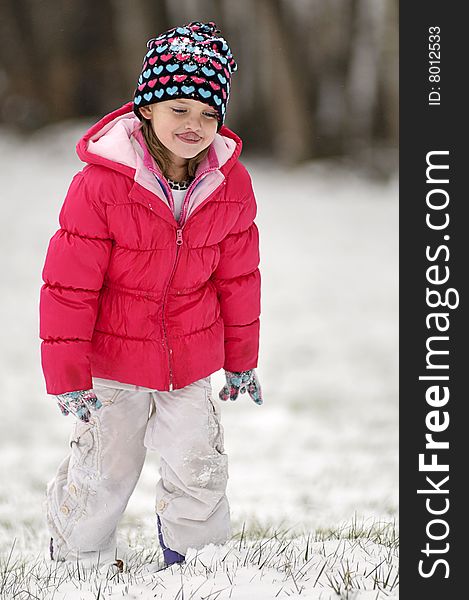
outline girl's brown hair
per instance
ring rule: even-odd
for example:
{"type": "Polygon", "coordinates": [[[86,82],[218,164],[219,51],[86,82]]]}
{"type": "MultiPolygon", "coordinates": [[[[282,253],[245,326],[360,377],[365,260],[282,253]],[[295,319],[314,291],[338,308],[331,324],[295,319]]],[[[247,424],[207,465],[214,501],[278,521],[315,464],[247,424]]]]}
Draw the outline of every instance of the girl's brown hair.
{"type": "MultiPolygon", "coordinates": [[[[171,159],[168,150],[161,142],[155,133],[149,119],[142,119],[141,130],[150,153],[158,164],[164,176],[168,178],[171,165],[171,159]]],[[[207,147],[194,157],[188,160],[187,167],[188,176],[193,177],[198,166],[208,153],[209,147],[207,147]]]]}

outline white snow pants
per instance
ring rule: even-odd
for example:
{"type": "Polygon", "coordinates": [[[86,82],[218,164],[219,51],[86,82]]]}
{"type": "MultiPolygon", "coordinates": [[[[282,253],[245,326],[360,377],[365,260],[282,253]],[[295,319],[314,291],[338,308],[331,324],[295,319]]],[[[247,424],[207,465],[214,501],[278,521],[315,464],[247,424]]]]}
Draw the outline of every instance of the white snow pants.
{"type": "Polygon", "coordinates": [[[46,504],[47,523],[54,542],[55,554],[72,559],[98,554],[103,558],[115,556],[117,526],[140,476],[147,448],[160,454],[160,478],[156,486],[156,511],[161,520],[163,538],[166,546],[184,555],[189,547],[199,548],[209,543],[222,544],[231,537],[230,512],[226,492],[228,473],[227,456],[224,452],[219,403],[213,399],[210,376],[181,389],[169,392],[161,392],[142,387],[93,378],[93,388],[103,407],[93,413],[90,422],[84,423],[76,418],[70,440],[70,454],[61,463],[54,479],[47,485],[46,504]],[[111,387],[112,382],[121,387],[111,387]]]}

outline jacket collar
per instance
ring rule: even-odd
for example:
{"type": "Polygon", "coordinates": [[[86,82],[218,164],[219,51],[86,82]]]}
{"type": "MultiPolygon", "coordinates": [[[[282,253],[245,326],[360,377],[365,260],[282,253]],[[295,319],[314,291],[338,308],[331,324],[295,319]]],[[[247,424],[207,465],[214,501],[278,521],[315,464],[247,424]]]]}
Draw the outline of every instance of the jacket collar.
{"type": "MultiPolygon", "coordinates": [[[[115,111],[108,114],[89,129],[77,144],[77,153],[80,159],[86,163],[100,165],[122,173],[134,180],[130,196],[173,224],[176,223],[172,211],[170,197],[159,168],[149,153],[140,130],[140,121],[133,111],[133,106],[130,102],[115,111]],[[154,196],[158,197],[163,203],[154,202],[154,196]]],[[[208,173],[203,179],[202,185],[197,185],[186,211],[188,217],[223,181],[236,162],[242,149],[242,140],[224,125],[216,135],[204,160],[199,164],[195,177],[196,183],[201,174],[208,173]]]]}

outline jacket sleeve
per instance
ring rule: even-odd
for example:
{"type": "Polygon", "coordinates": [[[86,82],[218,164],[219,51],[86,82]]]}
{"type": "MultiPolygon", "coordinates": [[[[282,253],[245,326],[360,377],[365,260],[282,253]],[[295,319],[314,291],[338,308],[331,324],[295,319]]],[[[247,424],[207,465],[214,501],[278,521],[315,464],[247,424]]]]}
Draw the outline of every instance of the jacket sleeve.
{"type": "Polygon", "coordinates": [[[87,189],[86,170],[74,176],[59,216],[60,228],[50,240],[42,274],[44,284],[41,289],[39,306],[40,318],[41,357],[47,392],[55,395],[71,391],[92,389],[90,361],[91,341],[97,316],[98,300],[111,253],[112,245],[108,229],[104,205],[87,189]]]}
{"type": "Polygon", "coordinates": [[[243,371],[257,367],[259,346],[260,314],[260,299],[261,279],[259,269],[259,232],[254,220],[257,210],[254,192],[249,178],[248,188],[242,202],[240,214],[236,223],[230,232],[220,243],[220,259],[212,278],[216,287],[225,328],[224,339],[225,355],[224,370],[243,371]]]}

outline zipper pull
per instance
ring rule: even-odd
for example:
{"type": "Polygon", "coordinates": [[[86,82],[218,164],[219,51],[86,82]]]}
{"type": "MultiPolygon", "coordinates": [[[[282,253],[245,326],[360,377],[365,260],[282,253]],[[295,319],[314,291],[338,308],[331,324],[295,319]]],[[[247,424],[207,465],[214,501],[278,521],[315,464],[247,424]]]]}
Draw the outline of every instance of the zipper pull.
{"type": "Polygon", "coordinates": [[[182,233],[182,229],[177,229],[177,236],[176,243],[177,245],[181,245],[183,244],[182,233]]]}

